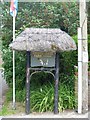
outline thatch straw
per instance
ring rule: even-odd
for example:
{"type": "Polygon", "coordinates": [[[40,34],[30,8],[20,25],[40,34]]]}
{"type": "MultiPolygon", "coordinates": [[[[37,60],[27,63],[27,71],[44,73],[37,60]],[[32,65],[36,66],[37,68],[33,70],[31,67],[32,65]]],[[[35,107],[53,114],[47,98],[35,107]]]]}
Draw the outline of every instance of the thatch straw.
{"type": "Polygon", "coordinates": [[[23,51],[23,50],[27,51],[38,52],[36,51],[43,52],[49,52],[64,51],[76,50],[76,45],[74,41],[68,34],[63,31],[62,31],[59,29],[42,28],[41,28],[27,28],[19,35],[18,35],[16,39],[10,44],[10,48],[14,50],[23,51]]]}

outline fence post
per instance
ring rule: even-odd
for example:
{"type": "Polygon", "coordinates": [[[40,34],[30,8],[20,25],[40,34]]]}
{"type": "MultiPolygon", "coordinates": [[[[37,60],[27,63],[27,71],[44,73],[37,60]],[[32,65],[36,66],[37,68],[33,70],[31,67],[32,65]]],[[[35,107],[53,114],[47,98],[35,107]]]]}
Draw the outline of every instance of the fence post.
{"type": "Polygon", "coordinates": [[[55,90],[54,103],[54,113],[57,114],[58,112],[58,90],[59,76],[59,53],[56,53],[55,66],[55,90]]]}

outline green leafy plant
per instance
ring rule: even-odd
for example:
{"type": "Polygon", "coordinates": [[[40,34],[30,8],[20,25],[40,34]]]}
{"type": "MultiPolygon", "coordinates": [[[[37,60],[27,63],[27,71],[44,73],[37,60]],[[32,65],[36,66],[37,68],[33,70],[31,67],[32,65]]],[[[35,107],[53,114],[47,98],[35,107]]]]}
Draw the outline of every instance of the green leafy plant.
{"type": "MultiPolygon", "coordinates": [[[[31,82],[30,97],[30,103],[31,111],[33,112],[37,111],[40,112],[53,111],[54,107],[54,80],[50,82],[49,80],[47,84],[44,84],[43,82],[42,86],[40,80],[37,80],[37,81],[36,83],[35,81],[33,81],[31,82]],[[38,81],[38,86],[37,88],[36,85],[37,87],[37,83],[38,81]],[[34,86],[32,86],[33,84],[34,86]]],[[[73,109],[77,107],[77,99],[75,95],[75,89],[74,91],[75,82],[75,78],[76,77],[63,74],[60,74],[59,87],[59,100],[58,105],[59,111],[62,111],[66,109],[73,109]]],[[[16,101],[18,102],[22,102],[23,106],[26,106],[24,105],[25,103],[25,88],[23,88],[23,90],[18,91],[17,89],[16,92],[16,101]]],[[[7,101],[11,101],[12,99],[12,89],[7,92],[7,101]]]]}
{"type": "MultiPolygon", "coordinates": [[[[53,111],[54,107],[54,84],[49,83],[48,85],[43,85],[43,86],[36,90],[31,91],[31,107],[32,111],[37,111],[42,112],[49,111],[53,111]]],[[[59,100],[58,104],[59,108],[59,112],[65,109],[73,109],[77,106],[76,97],[75,99],[74,89],[72,89],[72,87],[68,85],[62,83],[60,84],[59,82],[59,100]]]]}
{"type": "Polygon", "coordinates": [[[54,89],[52,85],[53,84],[48,84],[50,85],[45,86],[47,85],[44,85],[35,91],[33,91],[35,90],[31,91],[31,107],[32,111],[40,111],[38,112],[52,111],[53,109],[54,95],[54,89]]]}
{"type": "MultiPolygon", "coordinates": [[[[26,27],[32,27],[51,28],[60,28],[71,34],[75,34],[76,32],[76,28],[78,21],[78,4],[73,2],[65,4],[63,3],[35,3],[33,2],[29,4],[28,3],[24,3],[24,4],[20,2],[19,4],[18,17],[16,17],[16,28],[15,30],[16,36],[22,32],[26,27]],[[68,29],[68,31],[65,30],[68,29]],[[72,17],[75,16],[77,17],[72,17]]],[[[3,59],[4,63],[3,66],[5,69],[5,74],[7,82],[11,88],[12,86],[12,52],[9,48],[9,45],[12,40],[12,18],[9,13],[9,3],[5,3],[2,7],[3,24],[2,31],[2,43],[3,59]]],[[[26,55],[25,52],[16,52],[15,56],[16,66],[15,64],[16,70],[16,89],[22,89],[25,85],[25,78],[26,70],[25,72],[26,62],[26,58],[25,60],[26,55]]],[[[69,66],[71,70],[73,68],[68,63],[72,62],[70,58],[71,56],[72,58],[73,53],[66,53],[62,55],[61,54],[62,60],[62,62],[60,67],[61,71],[64,71],[65,69],[68,71],[65,73],[70,73],[69,69],[67,69],[69,66]],[[70,62],[68,62],[68,60],[65,56],[65,55],[69,58],[70,62]],[[68,65],[64,65],[64,70],[63,68],[63,64],[67,64],[68,65]]]]}
{"type": "MultiPolygon", "coordinates": [[[[76,28],[78,24],[78,4],[73,2],[65,4],[66,3],[29,3],[31,4],[26,3],[24,4],[20,2],[19,5],[18,17],[16,17],[16,36],[22,32],[26,27],[32,27],[51,28],[60,28],[65,31],[72,35],[76,33],[76,28]]],[[[74,67],[77,63],[77,51],[71,52],[73,51],[70,52],[66,52],[60,53],[60,83],[61,81],[59,88],[60,88],[59,93],[61,97],[59,99],[59,111],[63,109],[73,108],[74,106],[74,89],[71,88],[74,88],[74,67]]],[[[52,76],[42,73],[41,74],[37,74],[32,77],[31,82],[31,103],[32,111],[45,111],[49,110],[52,111],[53,109],[54,95],[54,81],[52,77],[52,76]],[[50,95],[51,97],[53,99],[50,99],[50,95]],[[50,84],[47,83],[50,82],[50,84]]],[[[9,12],[9,3],[5,3],[2,7],[3,22],[2,35],[2,43],[3,59],[4,63],[3,66],[5,70],[5,74],[7,82],[11,89],[9,93],[7,93],[7,98],[8,100],[12,100],[12,52],[9,48],[9,45],[12,40],[12,17],[10,17],[9,12]]],[[[25,100],[25,79],[26,70],[25,72],[26,64],[26,53],[24,52],[16,52],[15,55],[15,59],[16,63],[15,68],[16,66],[16,100],[20,102],[24,102],[25,100]]]]}

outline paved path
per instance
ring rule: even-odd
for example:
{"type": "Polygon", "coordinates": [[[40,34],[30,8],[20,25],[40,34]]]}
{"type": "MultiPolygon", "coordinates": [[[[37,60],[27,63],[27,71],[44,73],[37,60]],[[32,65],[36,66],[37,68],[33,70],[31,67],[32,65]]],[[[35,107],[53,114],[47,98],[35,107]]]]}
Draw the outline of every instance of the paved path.
{"type": "Polygon", "coordinates": [[[88,113],[84,114],[79,114],[73,111],[64,111],[66,112],[62,112],[56,115],[52,112],[40,113],[33,113],[32,115],[32,113],[28,115],[22,114],[18,115],[4,116],[4,118],[88,118],[88,113]]]}
{"type": "Polygon", "coordinates": [[[4,69],[2,68],[0,68],[0,110],[1,110],[3,102],[4,102],[3,98],[5,98],[5,93],[8,88],[8,87],[4,78],[4,69]]]}

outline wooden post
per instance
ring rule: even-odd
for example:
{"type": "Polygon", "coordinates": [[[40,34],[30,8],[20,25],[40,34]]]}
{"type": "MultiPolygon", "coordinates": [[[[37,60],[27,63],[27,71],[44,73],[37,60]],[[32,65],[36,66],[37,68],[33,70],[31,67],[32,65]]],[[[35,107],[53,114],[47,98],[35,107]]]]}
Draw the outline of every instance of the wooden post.
{"type": "Polygon", "coordinates": [[[87,36],[87,20],[86,5],[86,0],[80,0],[80,26],[82,29],[82,70],[83,68],[82,73],[82,102],[81,100],[82,104],[82,113],[86,113],[88,110],[88,51],[87,36]]]}
{"type": "Polygon", "coordinates": [[[26,73],[26,114],[29,114],[30,112],[30,51],[27,51],[27,60],[26,73]]]}
{"type": "Polygon", "coordinates": [[[54,103],[54,113],[57,114],[58,112],[58,90],[59,76],[59,55],[60,54],[56,53],[55,66],[55,70],[56,68],[55,73],[55,90],[54,103]]]}
{"type": "Polygon", "coordinates": [[[79,26],[78,31],[78,113],[80,113],[81,115],[82,111],[82,74],[83,76],[82,71],[82,31],[80,30],[82,30],[79,26]]]}

